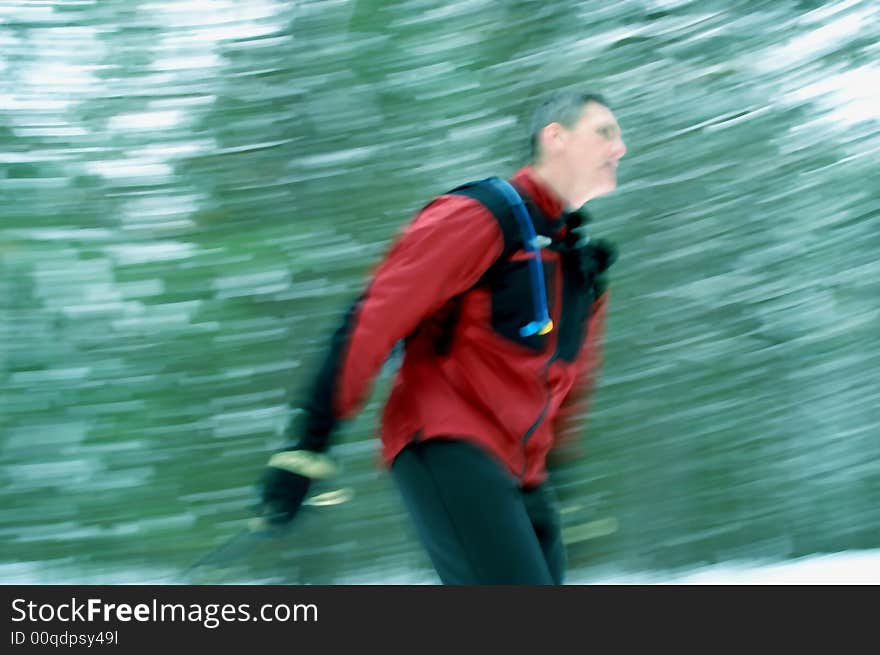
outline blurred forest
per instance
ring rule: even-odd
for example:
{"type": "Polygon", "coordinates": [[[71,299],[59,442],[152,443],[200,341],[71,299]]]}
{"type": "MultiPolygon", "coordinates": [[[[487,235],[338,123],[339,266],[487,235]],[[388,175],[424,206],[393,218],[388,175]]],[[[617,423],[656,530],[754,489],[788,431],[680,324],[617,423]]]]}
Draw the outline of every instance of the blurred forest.
{"type": "MultiPolygon", "coordinates": [[[[605,571],[639,572],[880,547],[880,4],[876,0],[763,2],[663,0],[584,1],[168,0],[4,2],[0,19],[0,581],[48,583],[162,582],[235,534],[248,518],[258,477],[339,319],[399,230],[429,198],[469,179],[510,174],[526,161],[528,115],[542,94],[561,88],[601,91],[614,108],[628,146],[617,193],[589,203],[594,234],[617,242],[604,368],[583,433],[584,456],[553,471],[573,579],[587,581],[605,571]]],[[[375,431],[394,363],[391,359],[363,412],[337,435],[333,449],[355,498],[342,505],[306,509],[288,538],[263,544],[230,568],[200,573],[203,582],[320,583],[431,582],[435,580],[379,459],[375,431]]]]}

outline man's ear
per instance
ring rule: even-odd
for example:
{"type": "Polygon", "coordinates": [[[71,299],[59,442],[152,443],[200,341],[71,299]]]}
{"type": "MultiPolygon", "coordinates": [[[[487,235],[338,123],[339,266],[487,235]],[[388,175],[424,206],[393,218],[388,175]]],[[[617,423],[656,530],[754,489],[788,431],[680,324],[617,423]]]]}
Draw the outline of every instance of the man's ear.
{"type": "Polygon", "coordinates": [[[541,131],[541,144],[544,152],[551,153],[557,151],[563,143],[565,135],[565,130],[562,124],[558,122],[552,122],[545,126],[541,131]]]}

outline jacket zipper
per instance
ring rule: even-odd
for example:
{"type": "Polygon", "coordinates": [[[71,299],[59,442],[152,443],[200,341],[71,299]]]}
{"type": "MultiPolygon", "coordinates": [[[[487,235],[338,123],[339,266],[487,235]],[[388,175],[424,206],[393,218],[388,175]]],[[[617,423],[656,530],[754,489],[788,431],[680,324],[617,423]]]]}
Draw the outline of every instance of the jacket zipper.
{"type": "Polygon", "coordinates": [[[528,467],[528,458],[526,450],[526,446],[528,441],[534,432],[543,421],[549,408],[550,400],[550,392],[548,378],[549,368],[556,359],[558,355],[558,348],[557,346],[551,359],[545,364],[542,376],[545,390],[545,403],[539,415],[523,436],[520,441],[523,451],[524,460],[523,467],[519,476],[521,478],[526,474],[528,467]]]}
{"type": "Polygon", "coordinates": [[[548,377],[550,368],[559,356],[562,342],[563,331],[567,331],[571,328],[566,322],[566,318],[571,322],[573,316],[577,316],[577,303],[572,303],[570,298],[572,294],[571,289],[577,288],[572,286],[573,281],[566,278],[570,273],[559,259],[559,274],[562,278],[560,298],[561,305],[559,315],[559,322],[554,353],[544,366],[542,374],[545,390],[545,403],[539,415],[520,440],[523,449],[524,461],[523,468],[520,474],[520,479],[524,476],[528,467],[528,458],[526,452],[526,446],[529,439],[545,418],[550,402],[550,391],[548,377]]]}
{"type": "Polygon", "coordinates": [[[550,368],[559,355],[560,337],[563,327],[565,307],[565,290],[566,284],[564,267],[559,257],[557,279],[562,278],[560,286],[559,300],[560,304],[559,319],[559,324],[557,328],[556,343],[553,354],[544,366],[541,376],[544,384],[545,394],[544,406],[536,419],[523,436],[520,441],[523,451],[524,462],[519,478],[522,479],[528,470],[528,459],[526,448],[528,440],[543,421],[549,408],[551,397],[548,378],[550,368]]]}

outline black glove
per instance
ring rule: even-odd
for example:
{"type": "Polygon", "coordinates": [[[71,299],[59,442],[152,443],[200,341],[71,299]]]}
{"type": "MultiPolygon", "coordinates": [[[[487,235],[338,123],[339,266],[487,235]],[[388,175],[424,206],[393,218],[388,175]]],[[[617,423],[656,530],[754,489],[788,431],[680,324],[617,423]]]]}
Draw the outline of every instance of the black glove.
{"type": "Polygon", "coordinates": [[[311,483],[311,478],[271,466],[266,466],[261,482],[261,499],[259,513],[269,524],[278,525],[287,523],[294,518],[305,498],[311,483]]]}
{"type": "Polygon", "coordinates": [[[313,480],[329,477],[336,473],[336,466],[327,456],[307,450],[294,448],[277,453],[271,457],[264,471],[261,481],[259,512],[265,521],[272,525],[282,525],[291,521],[298,512],[304,501],[313,480]]]}

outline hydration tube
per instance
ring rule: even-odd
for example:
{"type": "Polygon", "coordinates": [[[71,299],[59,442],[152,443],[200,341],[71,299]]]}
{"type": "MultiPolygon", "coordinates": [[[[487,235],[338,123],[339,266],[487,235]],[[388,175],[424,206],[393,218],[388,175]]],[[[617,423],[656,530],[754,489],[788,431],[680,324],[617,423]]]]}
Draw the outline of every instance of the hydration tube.
{"type": "Polygon", "coordinates": [[[535,316],[534,320],[520,327],[520,336],[545,335],[553,329],[553,323],[548,314],[542,261],[540,250],[546,238],[537,236],[527,210],[520,196],[512,185],[498,177],[489,178],[490,183],[503,195],[510,205],[519,225],[522,238],[526,249],[531,255],[528,261],[531,283],[533,303],[535,310],[535,316]]]}

